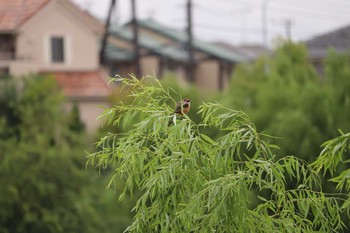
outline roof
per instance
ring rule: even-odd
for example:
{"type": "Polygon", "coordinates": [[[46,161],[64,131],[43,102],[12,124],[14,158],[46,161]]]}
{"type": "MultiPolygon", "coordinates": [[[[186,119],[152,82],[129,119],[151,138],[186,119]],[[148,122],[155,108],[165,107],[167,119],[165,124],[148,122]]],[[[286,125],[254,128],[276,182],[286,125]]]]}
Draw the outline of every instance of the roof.
{"type": "Polygon", "coordinates": [[[321,57],[326,55],[329,48],[332,48],[339,52],[344,52],[349,50],[350,48],[350,25],[343,27],[325,34],[317,36],[307,41],[305,41],[306,46],[308,47],[310,56],[313,57],[321,57]]]}
{"type": "MultiPolygon", "coordinates": [[[[162,44],[153,38],[148,36],[142,35],[139,39],[139,43],[140,47],[148,50],[154,53],[174,60],[181,61],[186,60],[188,56],[186,52],[177,48],[173,46],[169,46],[162,44]]],[[[122,27],[117,27],[110,29],[110,35],[117,37],[125,41],[129,41],[129,42],[133,40],[133,34],[131,30],[127,28],[122,27]]],[[[107,56],[110,55],[110,59],[112,58],[113,52],[121,51],[122,49],[115,46],[109,45],[106,50],[107,50],[107,56]]],[[[128,53],[129,59],[133,59],[133,51],[128,53]]],[[[114,59],[118,59],[118,55],[116,52],[115,55],[114,59]]],[[[125,51],[123,51],[123,54],[118,54],[121,56],[125,55],[125,51]]]]}
{"type": "Polygon", "coordinates": [[[25,22],[50,1],[51,0],[0,0],[0,31],[10,31],[14,30],[19,26],[25,22]]]}
{"type": "Polygon", "coordinates": [[[101,34],[105,32],[104,22],[94,16],[86,10],[82,9],[76,4],[71,0],[58,0],[57,2],[61,4],[61,6],[65,7],[65,9],[69,11],[82,22],[88,27],[99,34],[101,34]]]}
{"type": "MultiPolygon", "coordinates": [[[[46,5],[54,0],[0,0],[0,31],[13,31],[23,24],[37,13],[46,5]]],[[[76,16],[81,20],[88,26],[99,33],[103,33],[104,29],[103,23],[102,23],[88,12],[81,9],[74,3],[70,0],[58,0],[57,2],[63,6],[69,11],[76,16]]]]}
{"type": "MultiPolygon", "coordinates": [[[[196,39],[193,39],[193,45],[194,49],[207,54],[215,58],[226,60],[233,63],[245,61],[245,58],[239,54],[231,51],[226,50],[218,46],[196,39]]],[[[188,41],[186,33],[172,28],[167,27],[151,19],[145,20],[137,20],[138,26],[139,26],[160,34],[173,40],[179,43],[184,44],[188,41]]]]}
{"type": "Polygon", "coordinates": [[[110,60],[125,61],[132,61],[134,57],[134,53],[123,48],[117,46],[110,43],[108,43],[104,52],[104,56],[107,60],[112,61],[110,60]]]}
{"type": "Polygon", "coordinates": [[[73,71],[63,71],[43,72],[41,73],[53,75],[56,80],[58,84],[63,90],[64,95],[68,97],[107,97],[110,93],[110,89],[106,80],[100,71],[96,70],[97,71],[79,71],[81,72],[73,71]]]}
{"type": "Polygon", "coordinates": [[[216,42],[212,43],[214,44],[228,50],[238,53],[242,56],[246,58],[248,60],[254,60],[265,54],[269,54],[271,51],[267,48],[258,44],[246,45],[235,46],[224,42],[216,42]]]}

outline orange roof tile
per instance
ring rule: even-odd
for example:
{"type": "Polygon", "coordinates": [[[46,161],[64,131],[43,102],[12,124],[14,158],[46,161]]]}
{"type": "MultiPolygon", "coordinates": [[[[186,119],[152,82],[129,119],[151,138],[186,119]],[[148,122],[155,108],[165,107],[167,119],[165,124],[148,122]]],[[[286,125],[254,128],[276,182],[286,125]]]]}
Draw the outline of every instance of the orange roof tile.
{"type": "Polygon", "coordinates": [[[22,24],[42,8],[42,7],[51,0],[0,0],[0,30],[4,31],[9,30],[13,30],[22,24]]]}
{"type": "Polygon", "coordinates": [[[71,71],[56,71],[54,72],[42,72],[48,74],[52,74],[55,78],[58,84],[62,87],[64,95],[68,97],[107,97],[110,93],[110,89],[106,80],[100,71],[83,71],[79,72],[71,71]]]}

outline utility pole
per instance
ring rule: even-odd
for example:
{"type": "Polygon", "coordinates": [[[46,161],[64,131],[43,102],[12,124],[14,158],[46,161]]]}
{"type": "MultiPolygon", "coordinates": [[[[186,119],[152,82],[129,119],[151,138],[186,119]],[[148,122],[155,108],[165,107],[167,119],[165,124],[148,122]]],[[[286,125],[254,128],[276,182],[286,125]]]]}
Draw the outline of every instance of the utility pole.
{"type": "Polygon", "coordinates": [[[105,64],[104,54],[106,47],[107,41],[109,34],[109,29],[111,18],[114,8],[114,7],[116,4],[116,0],[111,0],[111,3],[109,9],[108,14],[105,25],[105,31],[102,39],[102,43],[100,51],[100,57],[99,55],[100,63],[101,65],[105,64]]]}
{"type": "Polygon", "coordinates": [[[285,21],[286,37],[288,40],[291,40],[291,32],[292,20],[290,19],[286,19],[285,21]]]}
{"type": "Polygon", "coordinates": [[[267,9],[269,0],[262,0],[262,13],[261,11],[262,19],[262,29],[263,47],[264,45],[266,49],[266,52],[263,53],[264,61],[264,72],[266,75],[269,71],[268,60],[269,59],[268,56],[267,50],[268,48],[268,26],[267,13],[267,9]]]}
{"type": "Polygon", "coordinates": [[[267,8],[269,0],[263,0],[262,5],[262,13],[261,11],[262,19],[262,30],[263,46],[268,47],[268,30],[267,13],[267,8]]]}
{"type": "Polygon", "coordinates": [[[138,24],[136,14],[136,0],[131,0],[132,15],[132,19],[133,37],[134,55],[135,73],[135,74],[137,78],[141,78],[141,74],[140,57],[139,37],[138,30],[138,24]]]}
{"type": "Polygon", "coordinates": [[[195,71],[194,57],[193,44],[192,19],[192,0],[187,0],[187,35],[188,39],[187,43],[188,55],[188,65],[187,69],[188,75],[188,80],[193,83],[195,80],[194,71],[195,71]]]}

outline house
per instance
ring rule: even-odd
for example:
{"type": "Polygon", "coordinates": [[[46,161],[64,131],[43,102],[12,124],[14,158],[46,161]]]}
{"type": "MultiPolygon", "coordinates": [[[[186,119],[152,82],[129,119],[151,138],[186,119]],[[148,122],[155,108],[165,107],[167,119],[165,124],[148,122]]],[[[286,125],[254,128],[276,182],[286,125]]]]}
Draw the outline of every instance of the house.
{"type": "MultiPolygon", "coordinates": [[[[136,21],[139,34],[139,41],[141,62],[141,69],[144,74],[156,74],[160,79],[166,71],[171,71],[175,73],[178,80],[184,82],[189,81],[187,75],[189,60],[189,54],[187,46],[187,33],[163,25],[151,19],[136,21]]],[[[233,69],[236,64],[245,61],[246,58],[235,52],[227,50],[218,46],[195,39],[193,40],[194,72],[194,82],[200,89],[207,90],[220,90],[225,87],[231,75],[233,69]]],[[[134,58],[132,47],[133,34],[131,28],[134,24],[128,23],[123,27],[115,28],[111,28],[110,33],[111,37],[115,40],[113,44],[110,39],[109,47],[112,48],[108,56],[109,64],[122,74],[131,70],[135,69],[132,62],[134,58]],[[118,57],[117,50],[123,50],[123,57],[118,57]],[[121,46],[121,43],[127,43],[129,47],[121,46]],[[129,63],[128,68],[124,65],[129,63]]],[[[111,73],[117,73],[110,69],[111,73]]]]}
{"type": "Polygon", "coordinates": [[[305,41],[305,45],[307,46],[310,60],[321,75],[323,72],[323,60],[326,56],[329,50],[332,49],[339,53],[350,53],[350,25],[343,27],[333,31],[317,36],[309,40],[305,41]]]}
{"type": "Polygon", "coordinates": [[[104,32],[103,24],[93,17],[80,9],[69,0],[0,0],[0,73],[18,76],[34,73],[49,74],[54,76],[61,87],[68,101],[65,107],[69,109],[74,102],[78,103],[82,120],[86,124],[88,132],[99,126],[95,118],[103,112],[98,105],[106,105],[109,92],[106,78],[107,74],[101,69],[98,56],[100,44],[100,39],[104,32]]]}
{"type": "MultiPolygon", "coordinates": [[[[151,37],[146,36],[142,36],[139,38],[140,54],[140,62],[142,73],[142,75],[155,75],[160,79],[166,71],[170,71],[174,73],[179,82],[186,82],[186,75],[183,69],[188,58],[188,53],[182,50],[179,50],[175,47],[166,47],[151,37]]],[[[122,76],[126,76],[131,73],[135,73],[136,68],[134,61],[135,57],[132,44],[133,36],[132,31],[127,28],[118,27],[110,30],[110,37],[108,46],[105,55],[107,62],[107,67],[110,67],[110,71],[111,75],[118,74],[122,76]]]]}
{"type": "MultiPolygon", "coordinates": [[[[99,105],[107,105],[110,90],[107,84],[109,76],[114,76],[118,74],[124,77],[132,73],[136,73],[134,42],[132,23],[121,26],[114,26],[110,28],[104,57],[105,63],[101,66],[99,57],[101,42],[105,32],[104,24],[88,13],[82,10],[70,0],[0,0],[0,74],[9,74],[13,76],[20,76],[32,73],[48,74],[54,76],[67,98],[66,109],[70,109],[73,103],[77,103],[80,111],[82,121],[86,124],[88,131],[96,129],[100,124],[95,119],[103,112],[99,105]]],[[[140,64],[143,76],[154,74],[161,79],[167,72],[172,72],[179,81],[183,83],[189,82],[188,71],[193,69],[194,77],[193,83],[203,90],[216,90],[223,89],[226,85],[236,64],[245,60],[240,54],[196,39],[193,40],[193,65],[189,65],[190,59],[187,44],[188,39],[186,33],[163,25],[151,19],[136,21],[139,34],[138,46],[140,50],[140,64]]]]}

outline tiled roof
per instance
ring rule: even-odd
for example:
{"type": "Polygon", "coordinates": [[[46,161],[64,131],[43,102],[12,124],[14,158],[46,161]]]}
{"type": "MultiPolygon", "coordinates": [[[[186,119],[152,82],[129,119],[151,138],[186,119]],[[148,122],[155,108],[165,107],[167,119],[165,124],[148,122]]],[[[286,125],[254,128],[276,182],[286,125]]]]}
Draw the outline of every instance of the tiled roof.
{"type": "MultiPolygon", "coordinates": [[[[226,60],[233,63],[245,61],[245,58],[239,54],[231,51],[226,50],[218,46],[196,39],[193,42],[194,49],[207,54],[215,58],[226,60]]],[[[187,42],[187,37],[186,33],[172,28],[167,27],[151,19],[145,20],[137,20],[138,26],[143,27],[152,31],[156,32],[177,42],[183,44],[187,42]]]]}
{"type": "Polygon", "coordinates": [[[248,60],[254,60],[264,55],[266,55],[270,53],[271,51],[267,48],[257,44],[236,46],[223,42],[214,42],[215,45],[234,52],[239,54],[244,57],[248,60]]]}
{"type": "Polygon", "coordinates": [[[128,51],[128,50],[117,46],[110,43],[108,43],[105,50],[104,55],[105,58],[110,61],[133,61],[134,57],[134,53],[132,51],[128,51]]]}
{"type": "Polygon", "coordinates": [[[326,55],[327,52],[329,48],[332,48],[339,52],[344,52],[349,51],[350,47],[350,25],[343,27],[325,34],[317,36],[305,42],[306,46],[308,47],[310,56],[313,57],[318,57],[326,55]]]}
{"type": "Polygon", "coordinates": [[[9,31],[14,30],[35,14],[39,10],[46,4],[51,0],[0,0],[0,31],[9,31]]]}
{"type": "Polygon", "coordinates": [[[43,72],[41,73],[53,75],[57,81],[58,85],[62,87],[64,95],[68,97],[107,97],[110,93],[110,89],[107,83],[106,79],[100,71],[83,71],[79,72],[73,71],[56,71],[52,72],[43,72]]]}
{"type": "MultiPolygon", "coordinates": [[[[156,54],[173,59],[179,61],[183,61],[187,59],[187,53],[183,50],[177,48],[173,46],[166,46],[162,44],[158,41],[150,37],[151,36],[140,35],[139,42],[140,47],[141,47],[150,51],[156,54]]],[[[123,40],[131,42],[133,39],[133,35],[131,30],[127,28],[124,28],[117,27],[110,29],[110,34],[111,36],[115,36],[123,40]]],[[[130,55],[129,59],[133,57],[133,54],[132,51],[130,55]]],[[[114,47],[110,47],[106,50],[112,49],[111,52],[112,52],[113,48],[114,47]]],[[[108,53],[110,54],[108,55],[112,55],[112,53],[108,53]]]]}

